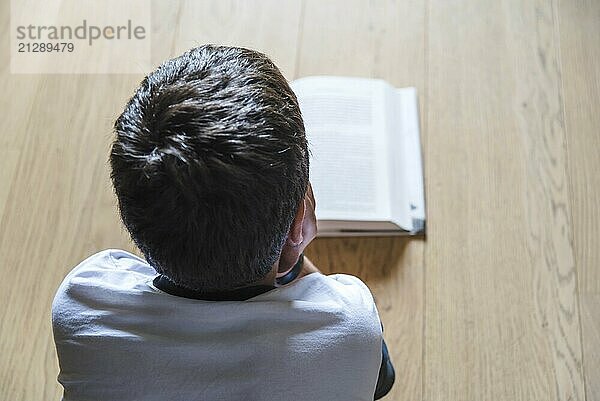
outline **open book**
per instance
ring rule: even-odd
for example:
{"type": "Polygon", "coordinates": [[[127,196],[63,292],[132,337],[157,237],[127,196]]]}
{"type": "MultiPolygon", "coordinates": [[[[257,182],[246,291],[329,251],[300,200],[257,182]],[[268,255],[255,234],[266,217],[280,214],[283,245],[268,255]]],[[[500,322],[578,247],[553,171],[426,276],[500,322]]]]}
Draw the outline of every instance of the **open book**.
{"type": "Polygon", "coordinates": [[[410,235],[425,234],[425,209],[416,88],[397,89],[382,80],[324,76],[302,78],[294,81],[291,85],[298,98],[305,125],[311,153],[310,176],[317,204],[318,236],[410,235]]]}

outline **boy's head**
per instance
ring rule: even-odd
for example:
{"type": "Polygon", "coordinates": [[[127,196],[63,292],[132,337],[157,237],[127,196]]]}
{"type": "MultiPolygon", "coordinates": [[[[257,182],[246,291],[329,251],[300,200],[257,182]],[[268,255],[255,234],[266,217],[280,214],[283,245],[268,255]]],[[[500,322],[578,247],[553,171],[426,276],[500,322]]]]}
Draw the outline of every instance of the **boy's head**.
{"type": "Polygon", "coordinates": [[[263,54],[247,49],[218,46],[201,46],[166,62],[145,78],[115,124],[116,137],[110,155],[111,175],[122,219],[133,240],[154,268],[181,286],[198,290],[224,290],[249,285],[266,276],[277,262],[308,185],[308,152],[303,123],[296,98],[278,68],[263,54]]]}

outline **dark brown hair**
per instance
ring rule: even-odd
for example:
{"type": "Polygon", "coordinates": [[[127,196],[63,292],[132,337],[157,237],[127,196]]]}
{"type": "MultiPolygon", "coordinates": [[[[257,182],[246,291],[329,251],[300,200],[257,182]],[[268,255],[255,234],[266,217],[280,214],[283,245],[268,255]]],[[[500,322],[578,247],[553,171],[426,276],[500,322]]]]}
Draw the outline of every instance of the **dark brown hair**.
{"type": "Polygon", "coordinates": [[[146,77],[115,123],[116,136],[110,154],[111,175],[121,217],[132,239],[155,270],[183,287],[198,290],[227,290],[256,282],[267,274],[279,256],[297,208],[305,193],[308,182],[308,152],[303,123],[295,95],[278,69],[264,54],[244,48],[206,45],[191,50],[162,64],[158,69],[146,77]]]}

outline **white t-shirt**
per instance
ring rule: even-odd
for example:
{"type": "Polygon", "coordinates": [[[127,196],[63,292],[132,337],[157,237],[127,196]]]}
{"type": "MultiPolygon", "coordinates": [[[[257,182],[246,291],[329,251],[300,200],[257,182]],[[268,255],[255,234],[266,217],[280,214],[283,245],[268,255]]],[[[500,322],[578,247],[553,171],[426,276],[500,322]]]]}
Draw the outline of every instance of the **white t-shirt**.
{"type": "Polygon", "coordinates": [[[152,281],[158,275],[147,262],[128,252],[112,249],[97,253],[79,264],[62,282],[54,299],[52,313],[54,336],[60,364],[59,382],[64,386],[64,401],[156,400],[167,401],[186,400],[311,400],[373,400],[382,353],[382,333],[378,313],[369,289],[356,277],[342,274],[328,275],[312,273],[295,281],[244,301],[204,301],[170,295],[154,287],[152,281]]]}

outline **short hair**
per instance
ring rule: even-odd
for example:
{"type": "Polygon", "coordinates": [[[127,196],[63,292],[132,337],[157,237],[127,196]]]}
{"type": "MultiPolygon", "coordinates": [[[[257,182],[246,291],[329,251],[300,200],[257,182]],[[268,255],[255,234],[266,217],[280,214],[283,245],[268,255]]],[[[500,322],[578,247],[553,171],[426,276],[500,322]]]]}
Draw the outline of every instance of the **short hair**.
{"type": "Polygon", "coordinates": [[[249,49],[221,46],[206,45],[191,50],[164,63],[145,78],[114,124],[115,137],[110,154],[111,177],[121,218],[133,241],[156,271],[180,286],[194,290],[217,291],[246,286],[265,278],[280,255],[292,222],[308,186],[309,156],[303,122],[296,97],[280,71],[266,55],[249,49]]]}

